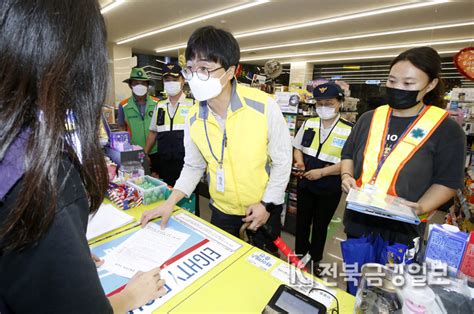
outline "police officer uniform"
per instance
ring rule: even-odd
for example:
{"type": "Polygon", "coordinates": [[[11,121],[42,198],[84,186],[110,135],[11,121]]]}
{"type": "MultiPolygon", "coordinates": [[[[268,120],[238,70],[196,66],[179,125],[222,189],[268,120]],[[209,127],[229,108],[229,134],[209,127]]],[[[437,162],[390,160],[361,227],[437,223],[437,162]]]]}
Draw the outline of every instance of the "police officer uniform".
{"type": "MultiPolygon", "coordinates": [[[[175,106],[172,105],[169,98],[159,101],[153,113],[149,129],[157,133],[157,145],[158,149],[157,160],[157,171],[161,179],[165,181],[168,185],[174,186],[177,179],[178,179],[184,163],[184,144],[183,144],[185,120],[189,111],[193,105],[194,101],[181,92],[181,96],[175,106]]],[[[176,77],[181,76],[181,67],[176,64],[166,64],[164,70],[163,77],[170,75],[176,77]]]]}
{"type": "MultiPolygon", "coordinates": [[[[339,203],[342,192],[340,175],[339,174],[326,176],[314,181],[303,178],[299,180],[297,191],[297,220],[295,246],[296,254],[305,254],[309,253],[314,261],[318,262],[322,259],[328,226],[339,203]],[[309,239],[312,224],[311,241],[309,239]]],[[[293,143],[294,147],[302,152],[306,172],[311,170],[324,168],[339,163],[341,159],[341,151],[351,131],[352,124],[340,118],[339,113],[332,124],[328,129],[324,129],[321,119],[317,117],[308,119],[298,132],[293,143]]],[[[337,84],[327,83],[314,88],[313,94],[316,99],[329,99],[334,98],[343,99],[344,94],[337,84]]]]}

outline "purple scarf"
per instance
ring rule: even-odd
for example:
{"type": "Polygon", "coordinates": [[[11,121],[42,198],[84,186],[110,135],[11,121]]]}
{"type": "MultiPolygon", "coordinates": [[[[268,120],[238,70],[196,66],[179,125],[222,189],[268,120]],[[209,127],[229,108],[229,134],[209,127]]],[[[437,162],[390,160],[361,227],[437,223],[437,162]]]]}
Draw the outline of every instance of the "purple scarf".
{"type": "Polygon", "coordinates": [[[23,175],[25,171],[25,159],[26,147],[29,135],[28,129],[23,129],[16,138],[10,145],[7,150],[4,156],[0,161],[0,178],[2,178],[0,186],[0,200],[3,200],[5,196],[19,180],[23,175]]]}

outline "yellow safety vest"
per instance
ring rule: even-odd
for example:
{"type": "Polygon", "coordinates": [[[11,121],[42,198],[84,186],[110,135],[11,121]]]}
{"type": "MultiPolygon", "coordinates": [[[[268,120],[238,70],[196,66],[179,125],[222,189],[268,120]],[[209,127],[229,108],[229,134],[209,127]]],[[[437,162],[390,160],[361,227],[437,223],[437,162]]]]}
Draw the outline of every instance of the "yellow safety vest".
{"type": "Polygon", "coordinates": [[[440,108],[433,106],[426,106],[403,136],[392,150],[379,170],[378,175],[376,172],[383,154],[388,132],[388,126],[392,111],[392,109],[387,105],[377,108],[374,112],[364,153],[364,157],[362,173],[357,182],[358,186],[363,186],[368,183],[373,184],[378,192],[398,196],[396,192],[396,183],[400,172],[408,161],[426,142],[441,123],[448,115],[446,111],[440,108]]]}
{"type": "Polygon", "coordinates": [[[305,132],[312,129],[315,133],[311,145],[308,147],[303,147],[302,152],[307,155],[314,157],[326,162],[335,164],[340,162],[342,149],[347,139],[351,132],[352,127],[350,125],[346,124],[339,119],[334,126],[326,140],[320,145],[320,133],[321,121],[319,117],[308,119],[305,123],[305,132]]]}
{"type": "MultiPolygon", "coordinates": [[[[157,112],[160,108],[164,111],[165,115],[164,125],[157,125],[157,120],[151,122],[156,124],[156,132],[162,132],[173,131],[184,130],[185,121],[191,107],[193,106],[194,102],[191,98],[183,98],[178,101],[178,107],[173,117],[171,118],[168,110],[168,106],[172,106],[170,105],[169,100],[165,100],[159,101],[155,109],[157,112]]],[[[159,114],[156,114],[157,119],[159,114]]]]}
{"type": "Polygon", "coordinates": [[[224,132],[205,102],[192,107],[189,114],[190,122],[190,134],[193,141],[197,146],[207,163],[208,167],[207,171],[211,204],[224,213],[234,215],[244,215],[248,206],[260,202],[263,197],[269,178],[266,168],[268,162],[267,149],[268,139],[267,108],[269,95],[256,89],[234,84],[231,102],[225,124],[226,141],[223,146],[224,132]],[[223,159],[224,183],[225,187],[224,192],[217,191],[216,174],[219,167],[219,163],[216,158],[220,161],[222,146],[224,154],[223,159]],[[205,125],[207,129],[207,138],[205,125]]]}

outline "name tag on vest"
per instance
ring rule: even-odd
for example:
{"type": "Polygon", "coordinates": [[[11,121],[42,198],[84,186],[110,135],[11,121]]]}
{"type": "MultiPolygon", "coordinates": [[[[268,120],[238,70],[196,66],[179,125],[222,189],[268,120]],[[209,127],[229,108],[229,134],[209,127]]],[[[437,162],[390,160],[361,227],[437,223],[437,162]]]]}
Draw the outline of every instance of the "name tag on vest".
{"type": "Polygon", "coordinates": [[[188,108],[184,109],[181,109],[181,112],[180,113],[182,117],[187,117],[189,110],[188,108]]]}
{"type": "Polygon", "coordinates": [[[225,191],[225,180],[224,169],[219,167],[216,171],[216,191],[219,192],[224,193],[225,191]]]}
{"type": "Polygon", "coordinates": [[[346,141],[345,139],[341,139],[341,138],[334,137],[332,141],[332,146],[339,147],[339,148],[343,148],[344,145],[346,141]]]}

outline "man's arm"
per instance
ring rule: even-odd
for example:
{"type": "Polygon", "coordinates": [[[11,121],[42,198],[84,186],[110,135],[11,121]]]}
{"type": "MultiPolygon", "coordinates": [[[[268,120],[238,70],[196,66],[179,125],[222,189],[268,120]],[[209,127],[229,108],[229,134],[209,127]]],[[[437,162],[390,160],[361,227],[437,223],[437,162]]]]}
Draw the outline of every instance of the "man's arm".
{"type": "Polygon", "coordinates": [[[292,161],[292,151],[291,138],[289,133],[288,126],[277,103],[270,97],[267,110],[268,130],[268,148],[267,152],[271,160],[270,177],[262,200],[267,203],[282,204],[284,200],[285,193],[288,183],[290,177],[292,161]]]}

